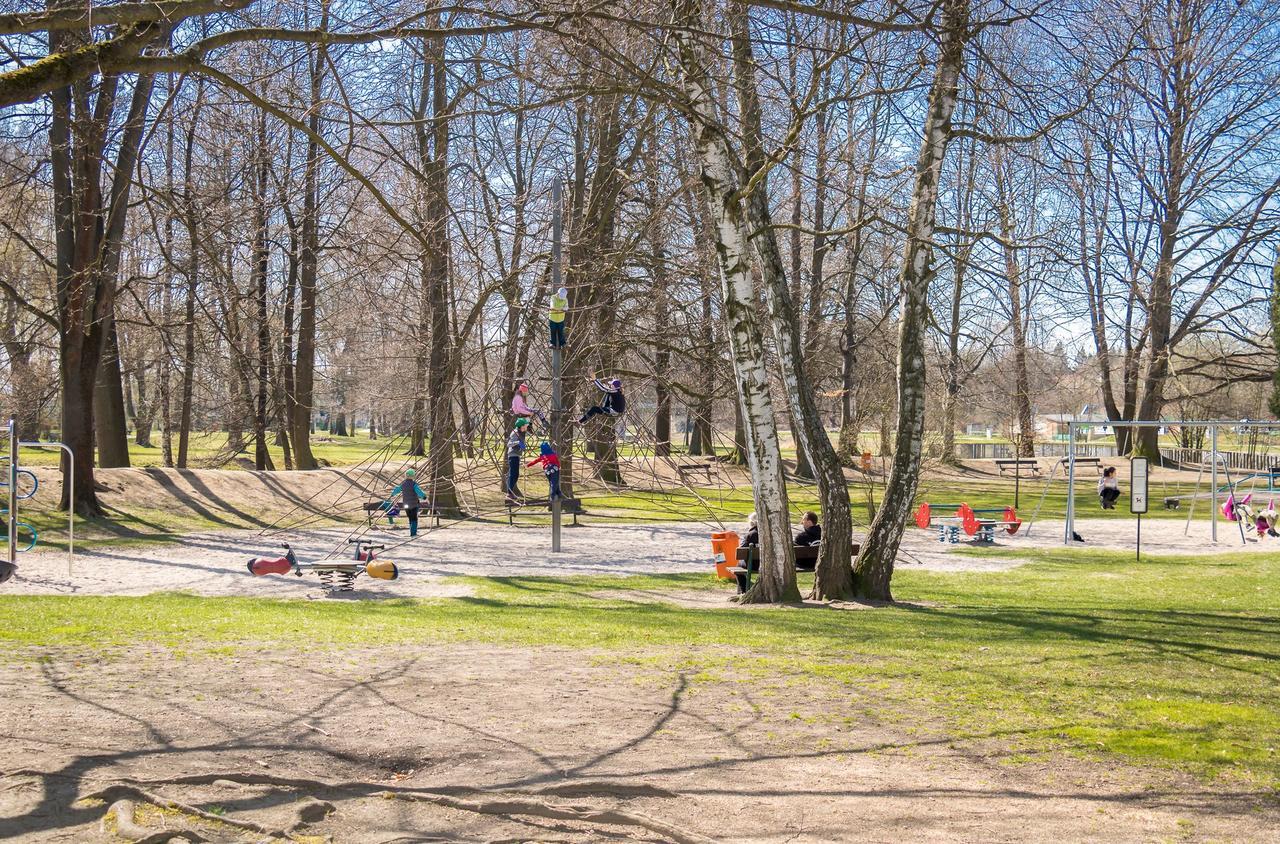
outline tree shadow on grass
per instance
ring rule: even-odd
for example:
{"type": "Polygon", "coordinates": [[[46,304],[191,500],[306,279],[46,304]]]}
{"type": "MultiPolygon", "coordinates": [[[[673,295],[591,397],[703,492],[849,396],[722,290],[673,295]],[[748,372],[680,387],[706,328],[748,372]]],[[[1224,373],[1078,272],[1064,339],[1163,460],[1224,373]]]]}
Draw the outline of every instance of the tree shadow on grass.
{"type": "Polygon", "coordinates": [[[153,478],[162,489],[188,509],[203,518],[213,523],[227,527],[236,527],[240,526],[209,509],[194,496],[178,486],[166,470],[151,467],[143,470],[149,477],[153,478]]]}

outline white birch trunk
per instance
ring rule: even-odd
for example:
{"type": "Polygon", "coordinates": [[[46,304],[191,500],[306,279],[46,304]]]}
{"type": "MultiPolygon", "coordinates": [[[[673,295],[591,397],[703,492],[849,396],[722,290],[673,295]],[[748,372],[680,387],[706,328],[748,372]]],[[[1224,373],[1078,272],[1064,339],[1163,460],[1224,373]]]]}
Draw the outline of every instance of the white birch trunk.
{"type": "MultiPolygon", "coordinates": [[[[799,453],[808,456],[812,475],[817,481],[824,525],[820,554],[815,571],[815,581],[810,597],[817,599],[849,599],[854,592],[850,563],[852,528],[847,485],[839,459],[824,429],[804,365],[799,322],[769,209],[767,176],[758,178],[751,193],[740,202],[754,237],[752,241],[758,255],[772,325],[781,379],[790,408],[799,453]]],[[[741,3],[734,3],[729,14],[734,45],[735,72],[746,147],[746,167],[753,172],[766,165],[762,144],[762,114],[757,94],[746,7],[741,3]]]]}
{"type": "Polygon", "coordinates": [[[677,19],[687,26],[676,31],[685,92],[691,104],[690,123],[721,274],[726,323],[744,423],[748,466],[751,472],[761,546],[760,577],[743,602],[775,602],[799,600],[780,445],[768,383],[762,334],[755,302],[755,292],[750,271],[750,245],[737,186],[732,150],[720,131],[702,49],[688,32],[701,29],[701,8],[698,0],[673,0],[677,19]]]}
{"type": "Polygon", "coordinates": [[[942,15],[942,40],[930,93],[917,164],[901,279],[897,401],[898,417],[892,466],[885,495],[854,566],[858,596],[874,600],[892,601],[890,585],[896,556],[918,486],[925,417],[925,373],[924,338],[928,317],[927,289],[934,273],[931,267],[940,175],[950,136],[950,121],[957,99],[967,37],[969,12],[967,0],[945,0],[942,15]]]}

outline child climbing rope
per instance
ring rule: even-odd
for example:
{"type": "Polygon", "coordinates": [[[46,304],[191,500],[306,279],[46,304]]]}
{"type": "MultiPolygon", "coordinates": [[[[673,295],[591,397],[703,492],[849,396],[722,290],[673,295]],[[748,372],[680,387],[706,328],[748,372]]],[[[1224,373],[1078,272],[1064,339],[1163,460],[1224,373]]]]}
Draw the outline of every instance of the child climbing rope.
{"type": "Polygon", "coordinates": [[[560,460],[550,443],[543,441],[540,445],[540,455],[527,463],[528,466],[541,465],[549,485],[549,500],[553,501],[561,497],[560,484],[560,460]]]}
{"type": "Polygon", "coordinates": [[[1103,476],[1098,482],[1098,493],[1102,509],[1114,509],[1116,500],[1120,497],[1116,467],[1106,467],[1103,472],[1103,476]]]}
{"type": "Polygon", "coordinates": [[[600,379],[592,379],[593,384],[604,393],[601,403],[588,409],[578,420],[579,425],[585,423],[595,416],[600,415],[607,415],[611,417],[621,416],[626,410],[626,400],[622,388],[622,381],[618,378],[614,378],[606,383],[600,379]]]}
{"type": "Polygon", "coordinates": [[[508,438],[506,451],[508,466],[506,481],[506,499],[508,503],[518,503],[522,496],[518,486],[522,457],[526,447],[526,436],[529,423],[528,418],[517,418],[514,427],[508,438]]]}
{"type": "Polygon", "coordinates": [[[530,390],[528,384],[521,382],[517,388],[512,400],[511,413],[517,419],[523,418],[530,426],[535,417],[544,425],[547,426],[547,420],[541,412],[527,403],[530,390]]]}
{"type": "Polygon", "coordinates": [[[394,498],[400,496],[400,506],[408,520],[410,537],[416,537],[418,530],[418,516],[421,499],[426,497],[425,493],[417,483],[415,479],[416,472],[412,467],[405,471],[405,480],[393,488],[387,502],[388,510],[388,522],[392,525],[395,512],[394,498]]]}
{"type": "Polygon", "coordinates": [[[551,296],[548,314],[550,347],[555,348],[563,348],[566,344],[565,322],[568,306],[568,293],[567,288],[561,287],[551,296]]]}

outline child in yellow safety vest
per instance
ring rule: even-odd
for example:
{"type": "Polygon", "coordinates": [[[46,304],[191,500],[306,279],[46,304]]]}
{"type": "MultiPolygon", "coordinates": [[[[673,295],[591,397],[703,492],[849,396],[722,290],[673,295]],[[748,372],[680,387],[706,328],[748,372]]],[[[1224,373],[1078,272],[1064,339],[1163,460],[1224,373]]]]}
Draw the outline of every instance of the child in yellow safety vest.
{"type": "Polygon", "coordinates": [[[565,323],[568,306],[568,292],[566,287],[560,287],[551,297],[548,315],[549,325],[550,346],[554,348],[563,348],[566,344],[565,323]]]}

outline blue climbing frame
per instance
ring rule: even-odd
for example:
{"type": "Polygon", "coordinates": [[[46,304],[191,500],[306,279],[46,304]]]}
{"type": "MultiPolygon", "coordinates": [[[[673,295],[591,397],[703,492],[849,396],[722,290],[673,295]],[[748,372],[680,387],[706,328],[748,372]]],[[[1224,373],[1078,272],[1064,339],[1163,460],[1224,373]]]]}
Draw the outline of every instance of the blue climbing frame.
{"type": "MultiPolygon", "coordinates": [[[[32,471],[21,469],[19,462],[20,447],[58,447],[67,455],[69,469],[69,488],[74,494],[75,484],[75,460],[70,448],[61,442],[23,442],[18,439],[15,419],[9,418],[5,428],[8,439],[8,466],[0,485],[6,491],[3,505],[6,533],[6,558],[0,565],[0,583],[12,576],[17,567],[16,554],[33,549],[38,541],[38,535],[34,527],[27,523],[18,521],[19,502],[33,497],[39,489],[38,478],[32,471]],[[21,547],[18,538],[19,528],[29,532],[30,538],[25,547],[21,547]],[[23,493],[19,491],[20,481],[24,476],[30,478],[30,491],[23,493]]],[[[68,514],[69,543],[68,548],[68,575],[72,574],[74,550],[74,511],[69,507],[68,514]]]]}

